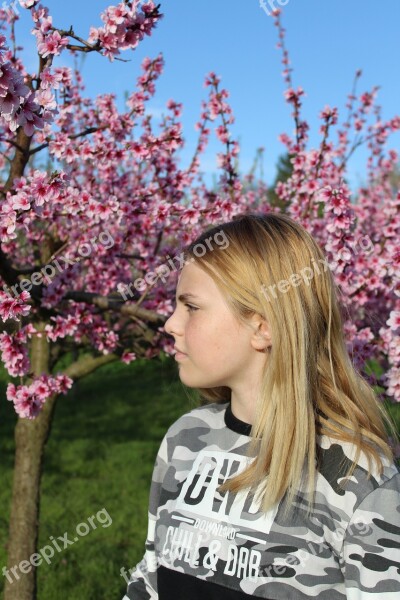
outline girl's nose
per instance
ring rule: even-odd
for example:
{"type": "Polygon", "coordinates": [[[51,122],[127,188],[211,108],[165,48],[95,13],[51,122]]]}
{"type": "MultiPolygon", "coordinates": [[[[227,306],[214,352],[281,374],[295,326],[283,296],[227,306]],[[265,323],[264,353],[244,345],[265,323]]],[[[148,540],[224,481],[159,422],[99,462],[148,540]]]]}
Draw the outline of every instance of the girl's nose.
{"type": "Polygon", "coordinates": [[[167,320],[164,325],[164,329],[167,334],[172,335],[173,330],[172,325],[173,327],[173,317],[175,313],[175,311],[167,320]]]}
{"type": "Polygon", "coordinates": [[[170,316],[165,323],[164,325],[164,329],[167,334],[171,334],[171,331],[169,327],[170,321],[170,316]]]}

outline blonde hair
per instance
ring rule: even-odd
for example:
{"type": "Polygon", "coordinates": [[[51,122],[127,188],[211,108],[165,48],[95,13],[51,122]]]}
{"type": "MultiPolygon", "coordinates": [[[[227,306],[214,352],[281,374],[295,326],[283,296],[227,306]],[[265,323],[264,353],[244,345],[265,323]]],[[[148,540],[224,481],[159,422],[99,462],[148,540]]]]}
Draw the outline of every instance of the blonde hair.
{"type": "MultiPolygon", "coordinates": [[[[383,469],[381,452],[393,463],[393,455],[385,428],[386,424],[395,439],[397,435],[393,424],[373,389],[352,364],[345,343],[338,290],[323,253],[313,237],[300,225],[285,214],[271,213],[265,214],[245,214],[234,217],[232,221],[209,228],[184,249],[185,259],[194,258],[198,266],[211,276],[223,294],[236,317],[243,322],[254,313],[261,315],[269,324],[272,340],[263,375],[260,395],[256,400],[255,418],[252,424],[247,456],[256,457],[240,474],[224,482],[217,490],[236,492],[250,487],[258,490],[262,498],[261,510],[266,512],[286,495],[285,517],[288,513],[305,473],[308,480],[308,515],[312,510],[319,456],[317,436],[324,435],[354,444],[357,452],[345,477],[351,477],[362,451],[368,458],[368,478],[371,474],[371,459],[375,459],[380,475],[383,469]],[[230,242],[224,249],[208,251],[199,258],[192,249],[219,231],[223,231],[230,242]],[[285,292],[270,297],[261,290],[276,290],[280,281],[295,281],[292,275],[302,273],[306,267],[318,273],[306,284],[286,286],[285,292]]],[[[195,388],[202,404],[215,402],[224,403],[230,400],[231,390],[227,387],[213,388],[195,388]]]]}

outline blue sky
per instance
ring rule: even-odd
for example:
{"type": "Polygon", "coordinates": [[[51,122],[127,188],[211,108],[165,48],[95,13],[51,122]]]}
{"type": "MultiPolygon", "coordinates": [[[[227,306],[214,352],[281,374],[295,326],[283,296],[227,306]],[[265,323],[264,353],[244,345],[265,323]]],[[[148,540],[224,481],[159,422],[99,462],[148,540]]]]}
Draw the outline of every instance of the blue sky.
{"type": "MultiPolygon", "coordinates": [[[[283,100],[284,83],[281,73],[281,54],[276,47],[277,31],[273,24],[273,18],[263,11],[258,0],[165,0],[160,2],[164,17],[151,36],[145,39],[136,51],[123,52],[122,57],[131,61],[111,63],[105,58],[93,54],[86,56],[82,68],[87,94],[116,93],[122,110],[125,91],[132,92],[143,56],[155,57],[161,50],[165,59],[165,70],[158,83],[156,96],[149,105],[158,116],[169,98],[184,103],[183,124],[186,143],[182,153],[183,165],[189,164],[198,138],[193,124],[199,120],[202,99],[206,99],[207,90],[203,86],[204,76],[214,70],[222,79],[222,85],[231,93],[229,98],[236,120],[232,130],[241,143],[241,171],[250,169],[257,147],[265,146],[264,177],[269,183],[274,179],[277,157],[285,150],[277,138],[280,133],[294,130],[289,107],[283,100]]],[[[327,104],[338,107],[343,118],[346,113],[344,107],[357,68],[363,71],[358,91],[362,93],[375,85],[381,86],[378,99],[383,109],[383,118],[389,118],[400,113],[400,31],[400,0],[350,0],[289,0],[283,11],[283,23],[287,31],[287,45],[294,70],[294,86],[302,86],[307,95],[304,100],[304,114],[311,126],[311,142],[316,145],[319,139],[319,112],[327,104]]],[[[51,10],[54,26],[67,29],[72,24],[76,33],[84,38],[88,35],[90,25],[101,26],[100,13],[113,2],[109,0],[49,0],[43,4],[51,10]]],[[[26,66],[36,70],[35,39],[30,34],[30,19],[28,11],[20,10],[21,19],[16,26],[18,44],[25,45],[26,66]]],[[[350,182],[354,186],[362,182],[365,176],[365,152],[361,147],[350,162],[350,182]]],[[[216,153],[222,149],[220,143],[211,135],[210,145],[201,164],[209,181],[216,168],[216,153]]],[[[65,53],[54,64],[73,64],[69,54],[65,53]]],[[[400,134],[391,137],[390,147],[400,147],[400,134]]]]}

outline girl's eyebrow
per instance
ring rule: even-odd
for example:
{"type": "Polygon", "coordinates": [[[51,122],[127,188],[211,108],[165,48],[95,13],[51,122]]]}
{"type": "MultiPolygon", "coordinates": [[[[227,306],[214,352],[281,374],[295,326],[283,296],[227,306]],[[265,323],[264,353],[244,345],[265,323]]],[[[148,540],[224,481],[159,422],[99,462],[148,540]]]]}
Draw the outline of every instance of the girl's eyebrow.
{"type": "Polygon", "coordinates": [[[194,299],[199,299],[199,297],[192,293],[188,292],[187,293],[183,293],[178,296],[177,300],[181,302],[186,302],[187,300],[194,299]]]}

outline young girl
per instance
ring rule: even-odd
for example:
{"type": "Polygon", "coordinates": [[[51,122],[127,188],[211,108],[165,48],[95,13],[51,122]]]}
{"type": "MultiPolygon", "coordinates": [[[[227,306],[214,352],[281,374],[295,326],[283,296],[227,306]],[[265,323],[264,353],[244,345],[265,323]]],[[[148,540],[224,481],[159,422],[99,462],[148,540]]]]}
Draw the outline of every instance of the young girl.
{"type": "Polygon", "coordinates": [[[185,250],[185,264],[178,280],[175,311],[165,324],[165,331],[175,339],[176,358],[182,383],[199,391],[202,404],[176,420],[163,438],[155,463],[150,493],[148,531],[145,556],[132,571],[124,600],[210,600],[243,599],[249,597],[279,600],[400,600],[400,474],[394,462],[385,427],[396,437],[395,429],[370,385],[356,372],[346,349],[337,292],[331,272],[322,251],[305,229],[286,215],[271,213],[242,215],[206,231],[185,250]],[[215,236],[223,232],[229,242],[223,250],[212,242],[215,236]]]}

